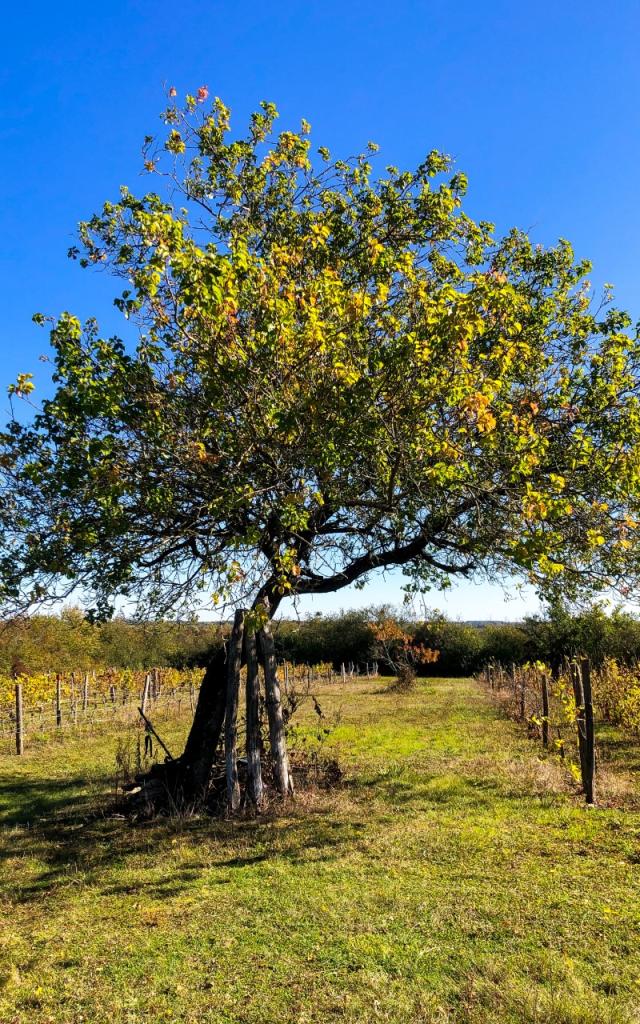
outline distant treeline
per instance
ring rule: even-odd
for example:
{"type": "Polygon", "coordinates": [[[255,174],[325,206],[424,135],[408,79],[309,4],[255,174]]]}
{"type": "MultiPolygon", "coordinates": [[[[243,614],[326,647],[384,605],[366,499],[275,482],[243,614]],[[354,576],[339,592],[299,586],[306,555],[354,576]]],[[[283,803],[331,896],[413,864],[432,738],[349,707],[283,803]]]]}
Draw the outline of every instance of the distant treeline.
{"type": "MultiPolygon", "coordinates": [[[[543,617],[530,617],[518,623],[468,623],[449,619],[438,613],[433,613],[424,621],[407,620],[396,612],[396,619],[416,644],[440,651],[436,663],[416,667],[420,675],[450,676],[473,674],[490,661],[516,665],[538,661],[553,665],[566,656],[587,655],[597,667],[608,657],[627,664],[640,660],[640,619],[619,609],[608,615],[599,605],[573,616],[564,607],[556,606],[543,617]]],[[[338,669],[341,662],[361,665],[376,657],[384,668],[371,625],[388,613],[388,609],[369,609],[307,619],[300,622],[280,622],[277,633],[280,650],[288,660],[315,662],[330,661],[338,669]]]]}
{"type": "Polygon", "coordinates": [[[59,616],[36,615],[0,624],[0,674],[17,669],[30,673],[46,671],[60,672],[106,667],[140,669],[163,666],[181,668],[206,663],[208,653],[223,642],[220,624],[197,622],[138,622],[120,618],[98,624],[91,624],[79,609],[65,609],[59,616]]]}
{"type": "MultiPolygon", "coordinates": [[[[224,623],[188,622],[138,622],[119,617],[103,624],[90,624],[79,609],[68,609],[56,616],[34,616],[0,624],[0,675],[14,671],[30,673],[45,671],[61,672],[105,666],[139,669],[155,666],[189,667],[205,665],[211,653],[223,643],[228,628],[224,623]]],[[[398,612],[394,616],[415,643],[440,651],[437,663],[418,667],[419,673],[434,675],[464,675],[473,673],[489,661],[520,664],[530,661],[555,662],[564,656],[587,655],[597,666],[607,656],[626,664],[640,659],[640,620],[620,610],[607,614],[598,606],[575,616],[558,606],[545,617],[530,617],[517,624],[472,624],[451,620],[436,612],[422,622],[406,619],[398,612]]],[[[376,658],[384,671],[383,657],[375,637],[375,623],[392,614],[389,609],[374,608],[300,620],[280,620],[274,627],[279,657],[300,663],[332,662],[337,670],[341,664],[363,666],[376,658]]]]}

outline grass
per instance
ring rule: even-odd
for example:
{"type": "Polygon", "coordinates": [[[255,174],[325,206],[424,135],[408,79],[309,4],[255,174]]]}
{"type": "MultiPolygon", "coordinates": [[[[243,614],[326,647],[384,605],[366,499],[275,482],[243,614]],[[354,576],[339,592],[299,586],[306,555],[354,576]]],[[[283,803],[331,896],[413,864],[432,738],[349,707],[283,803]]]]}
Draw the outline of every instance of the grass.
{"type": "MultiPolygon", "coordinates": [[[[184,819],[136,825],[94,812],[108,806],[121,734],[32,748],[23,759],[1,758],[0,1021],[4,1024],[178,1024],[314,1024],[327,1021],[456,1024],[629,1024],[640,1019],[640,818],[635,797],[624,806],[585,810],[557,762],[548,759],[492,706],[487,695],[471,680],[433,680],[404,695],[383,693],[379,683],[352,682],[320,693],[323,708],[340,712],[340,722],[327,741],[347,771],[347,785],[331,792],[304,793],[290,809],[259,821],[184,819]]],[[[170,748],[179,748],[185,723],[163,722],[170,748]]],[[[621,747],[612,771],[626,768],[621,747]]],[[[625,798],[635,793],[626,779],[625,798]]]]}

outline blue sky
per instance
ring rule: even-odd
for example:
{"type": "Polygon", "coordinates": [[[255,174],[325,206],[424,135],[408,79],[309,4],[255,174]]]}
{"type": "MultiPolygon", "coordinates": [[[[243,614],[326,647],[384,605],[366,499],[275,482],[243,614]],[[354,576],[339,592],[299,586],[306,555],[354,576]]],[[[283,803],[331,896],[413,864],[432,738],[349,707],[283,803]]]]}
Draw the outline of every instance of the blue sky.
{"type": "MultiPolygon", "coordinates": [[[[31,324],[31,313],[96,315],[105,330],[116,330],[120,323],[111,303],[115,289],[106,277],[85,272],[65,258],[77,221],[93,212],[124,183],[137,189],[142,136],[153,132],[164,102],[163,85],[175,85],[180,94],[204,84],[231,106],[239,124],[263,97],[277,102],[284,122],[311,121],[315,142],[346,156],[372,139],[380,144],[386,162],[412,167],[433,147],[449,152],[470,178],[469,213],[494,221],[501,232],[516,224],[545,244],[564,236],[594,262],[593,282],[613,281],[618,302],[639,318],[638,271],[640,264],[640,63],[636,54],[640,28],[640,4],[629,2],[477,2],[312,3],[166,2],[48,3],[26,0],[3,11],[2,59],[0,63],[0,300],[0,349],[3,387],[19,372],[33,372],[45,390],[46,367],[37,360],[47,347],[46,333],[31,324]]],[[[506,601],[501,588],[464,584],[445,599],[435,593],[429,603],[460,617],[514,618],[536,606],[534,595],[506,601]]],[[[400,600],[399,582],[393,576],[356,593],[318,599],[313,609],[400,600]]]]}

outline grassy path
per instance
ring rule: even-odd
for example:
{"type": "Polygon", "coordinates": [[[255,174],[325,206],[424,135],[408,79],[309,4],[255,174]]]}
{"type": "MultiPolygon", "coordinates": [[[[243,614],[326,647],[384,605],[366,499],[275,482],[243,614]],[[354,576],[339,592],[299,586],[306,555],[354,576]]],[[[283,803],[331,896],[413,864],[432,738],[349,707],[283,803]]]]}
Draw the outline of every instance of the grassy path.
{"type": "Polygon", "coordinates": [[[640,1021],[640,815],[618,810],[585,811],[567,788],[554,762],[540,760],[534,747],[490,705],[485,694],[470,680],[435,680],[403,698],[376,691],[376,683],[356,683],[320,694],[324,708],[340,709],[340,723],[330,740],[348,771],[348,785],[329,794],[303,795],[289,815],[260,822],[185,821],[131,827],[121,820],[89,818],[88,812],[103,800],[113,774],[116,737],[32,752],[21,762],[7,757],[0,762],[1,881],[0,928],[0,1023],[5,1024],[154,1024],[161,1021],[221,1024],[318,1024],[329,1021],[367,1022],[597,1024],[640,1021]]]}

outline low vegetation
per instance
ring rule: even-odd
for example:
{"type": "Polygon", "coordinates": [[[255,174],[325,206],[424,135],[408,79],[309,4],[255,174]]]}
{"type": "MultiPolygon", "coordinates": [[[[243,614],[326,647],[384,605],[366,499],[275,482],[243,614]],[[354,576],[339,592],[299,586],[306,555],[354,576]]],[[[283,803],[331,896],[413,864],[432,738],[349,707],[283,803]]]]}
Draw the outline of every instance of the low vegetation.
{"type": "MultiPolygon", "coordinates": [[[[301,789],[295,802],[257,820],[244,816],[226,821],[186,816],[130,826],[114,812],[115,761],[135,748],[135,728],[99,736],[90,745],[68,739],[2,759],[2,892],[0,1020],[18,1024],[84,1024],[106,1020],[116,1024],[155,1024],[160,1021],[219,1024],[348,1021],[405,1024],[632,1024],[640,1007],[638,935],[640,833],[637,747],[611,725],[606,726],[599,809],[586,812],[568,771],[527,739],[521,727],[501,716],[480,684],[468,679],[418,680],[411,692],[390,692],[384,679],[319,685],[318,698],[333,727],[324,744],[346,771],[344,782],[332,790],[301,789]]],[[[314,707],[303,704],[294,742],[317,743],[314,707]]],[[[189,721],[166,716],[161,728],[171,748],[180,749],[189,721]]]]}

